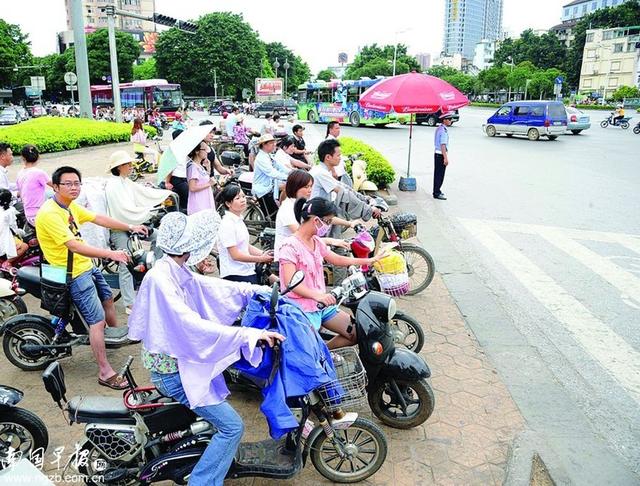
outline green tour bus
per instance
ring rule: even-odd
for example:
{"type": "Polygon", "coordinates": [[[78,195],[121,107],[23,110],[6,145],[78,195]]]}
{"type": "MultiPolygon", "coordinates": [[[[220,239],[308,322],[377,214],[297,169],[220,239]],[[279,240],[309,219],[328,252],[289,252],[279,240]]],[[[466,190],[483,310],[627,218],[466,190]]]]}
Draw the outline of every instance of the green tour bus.
{"type": "Polygon", "coordinates": [[[362,125],[384,125],[397,122],[404,123],[408,122],[408,115],[399,115],[393,112],[387,113],[362,108],[358,102],[360,95],[370,87],[379,82],[381,79],[338,80],[327,82],[321,81],[305,83],[298,87],[298,94],[297,117],[301,120],[306,120],[313,123],[326,123],[330,121],[337,121],[341,123],[348,123],[355,127],[362,125]]]}

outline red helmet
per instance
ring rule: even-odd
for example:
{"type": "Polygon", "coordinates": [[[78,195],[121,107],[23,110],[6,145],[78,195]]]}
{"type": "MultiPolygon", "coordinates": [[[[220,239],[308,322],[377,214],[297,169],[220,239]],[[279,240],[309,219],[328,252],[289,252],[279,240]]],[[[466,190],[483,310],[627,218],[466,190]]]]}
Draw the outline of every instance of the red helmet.
{"type": "Polygon", "coordinates": [[[228,116],[228,112],[224,111],[222,114],[223,119],[226,119],[228,116]]]}

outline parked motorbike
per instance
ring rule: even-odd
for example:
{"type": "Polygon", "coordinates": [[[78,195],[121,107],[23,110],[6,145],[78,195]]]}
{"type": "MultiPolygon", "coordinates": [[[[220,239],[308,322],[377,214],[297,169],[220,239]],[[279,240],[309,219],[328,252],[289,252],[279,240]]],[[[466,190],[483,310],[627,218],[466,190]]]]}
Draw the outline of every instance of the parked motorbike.
{"type": "Polygon", "coordinates": [[[633,129],[633,133],[637,135],[640,134],[640,123],[639,121],[633,129]]]}
{"type": "MultiPolygon", "coordinates": [[[[417,216],[412,213],[399,213],[389,216],[384,214],[388,209],[388,205],[380,198],[376,198],[376,206],[383,211],[377,221],[378,224],[367,230],[362,224],[355,227],[356,232],[368,231],[374,241],[374,245],[367,247],[351,244],[351,251],[356,258],[368,258],[378,253],[381,243],[397,243],[396,250],[402,253],[406,261],[409,278],[409,289],[406,295],[414,295],[420,293],[430,285],[435,274],[435,263],[430,254],[422,247],[413,243],[408,243],[404,240],[417,236],[417,216]]],[[[265,228],[260,232],[256,241],[262,249],[273,249],[275,242],[275,229],[265,228]]],[[[334,268],[329,265],[324,265],[326,286],[336,286],[341,280],[343,275],[334,276],[334,268]]],[[[371,279],[370,285],[376,290],[380,290],[379,284],[371,268],[365,272],[371,279]]],[[[245,213],[245,224],[247,216],[245,213]]]]}
{"type": "MultiPolygon", "coordinates": [[[[403,347],[416,353],[420,352],[424,344],[425,339],[424,332],[420,323],[410,315],[402,311],[398,310],[389,322],[391,333],[396,346],[403,347]]],[[[278,266],[274,263],[269,264],[263,263],[258,263],[256,267],[259,283],[263,285],[268,285],[270,276],[278,273],[278,266]]],[[[261,232],[258,241],[259,246],[263,249],[274,249],[275,229],[271,228],[267,228],[261,232]]],[[[364,266],[360,268],[367,280],[368,289],[380,291],[380,286],[372,267],[364,266]]],[[[330,287],[340,284],[342,282],[336,282],[334,268],[326,262],[323,267],[325,279],[325,284],[330,287]]],[[[352,239],[351,244],[352,252],[357,256],[358,252],[353,252],[354,247],[358,244],[352,239]]],[[[368,251],[364,259],[370,255],[368,251]]]]}
{"type": "Polygon", "coordinates": [[[353,185],[354,190],[365,194],[377,191],[378,189],[377,185],[371,181],[367,179],[366,170],[366,162],[361,159],[362,154],[358,153],[359,154],[353,154],[349,156],[349,160],[351,161],[353,185]]]}
{"type": "Polygon", "coordinates": [[[0,385],[0,471],[12,464],[13,460],[23,458],[29,459],[31,454],[40,449],[43,457],[49,441],[47,428],[40,418],[34,413],[16,406],[23,398],[23,392],[10,386],[0,385]]]}
{"type": "Polygon", "coordinates": [[[0,326],[7,320],[12,317],[17,315],[27,313],[27,308],[21,296],[27,293],[19,287],[16,279],[8,280],[0,278],[0,326]]]}
{"type": "MultiPolygon", "coordinates": [[[[190,473],[215,433],[210,423],[197,417],[193,411],[170,398],[162,396],[154,387],[138,387],[129,367],[134,359],[130,357],[119,374],[127,379],[129,386],[122,399],[107,397],[75,397],[67,402],[64,375],[58,362],[52,363],[43,374],[44,385],[61,409],[63,401],[71,422],[85,423],[85,440],[80,449],[89,458],[79,471],[90,478],[99,477],[99,484],[149,484],[167,480],[186,485],[190,473]]],[[[331,382],[288,404],[299,423],[298,428],[277,441],[271,439],[250,443],[241,443],[226,478],[265,477],[281,480],[293,477],[301,471],[309,457],[316,470],[327,479],[341,483],[362,481],[375,474],[385,461],[387,453],[386,438],[378,426],[354,413],[347,413],[340,419],[334,418],[334,411],[347,406],[348,401],[358,399],[358,390],[363,396],[366,378],[356,353],[341,355],[343,366],[336,366],[341,386],[350,393],[335,396],[335,384],[331,382]],[[312,412],[318,420],[317,426],[310,419],[312,412]]],[[[278,299],[278,287],[274,287],[271,300],[274,314],[278,299]]],[[[279,364],[280,346],[276,345],[274,349],[274,371],[279,364]]],[[[287,290],[291,289],[304,277],[295,277],[287,290]]]]}
{"type": "MultiPolygon", "coordinates": [[[[72,355],[72,348],[78,345],[89,345],[89,327],[75,305],[72,305],[70,315],[62,317],[56,316],[44,316],[27,313],[14,316],[3,323],[0,332],[3,337],[3,350],[10,363],[23,370],[30,371],[44,369],[51,361],[72,355]]],[[[138,236],[133,233],[130,237],[130,251],[132,260],[129,264],[129,268],[134,278],[134,285],[138,287],[144,276],[155,260],[154,254],[143,249],[138,236]]],[[[23,267],[18,271],[17,280],[20,287],[30,294],[39,299],[41,298],[41,282],[40,269],[36,267],[23,267]]],[[[105,343],[107,347],[118,347],[132,343],[127,339],[128,327],[105,327],[105,343]]],[[[114,289],[119,288],[118,274],[103,272],[106,281],[114,289]]]]}
{"type": "Polygon", "coordinates": [[[607,128],[609,125],[614,126],[618,126],[624,129],[629,129],[629,121],[633,117],[625,117],[614,122],[613,120],[614,114],[608,116],[605,120],[601,121],[600,126],[603,128],[607,128]]]}
{"type": "Polygon", "coordinates": [[[395,345],[389,323],[396,313],[396,303],[393,298],[385,294],[367,289],[367,280],[363,273],[354,267],[350,267],[348,276],[339,287],[335,287],[331,292],[336,299],[338,305],[343,305],[350,309],[356,329],[359,353],[368,377],[368,402],[374,414],[384,423],[395,428],[405,429],[415,427],[425,422],[432,414],[435,404],[435,398],[432,390],[426,380],[431,374],[429,367],[422,357],[415,353],[395,345]]]}
{"type": "Polygon", "coordinates": [[[20,267],[30,267],[39,266],[42,260],[42,252],[35,234],[35,228],[29,225],[25,225],[25,230],[19,230],[17,236],[29,245],[25,254],[23,255],[10,266],[4,265],[6,258],[5,256],[0,257],[0,276],[9,279],[13,279],[20,267]]]}

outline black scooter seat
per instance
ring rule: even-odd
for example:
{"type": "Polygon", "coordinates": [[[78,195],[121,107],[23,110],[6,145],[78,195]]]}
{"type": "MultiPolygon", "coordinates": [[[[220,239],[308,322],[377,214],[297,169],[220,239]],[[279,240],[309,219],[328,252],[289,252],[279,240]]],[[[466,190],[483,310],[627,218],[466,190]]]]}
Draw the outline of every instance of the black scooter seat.
{"type": "Polygon", "coordinates": [[[131,417],[128,409],[124,406],[122,398],[95,396],[90,397],[76,396],[71,399],[67,404],[68,414],[71,421],[78,423],[86,423],[106,421],[110,423],[127,423],[135,421],[131,417]]]}
{"type": "Polygon", "coordinates": [[[26,266],[19,269],[17,275],[19,286],[24,289],[28,293],[39,298],[41,294],[40,273],[40,268],[35,266],[26,266]]]}

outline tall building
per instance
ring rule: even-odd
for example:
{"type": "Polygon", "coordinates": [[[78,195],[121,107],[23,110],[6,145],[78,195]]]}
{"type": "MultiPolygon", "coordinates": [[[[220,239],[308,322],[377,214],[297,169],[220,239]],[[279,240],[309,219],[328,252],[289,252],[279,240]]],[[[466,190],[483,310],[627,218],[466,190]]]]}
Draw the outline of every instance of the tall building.
{"type": "MultiPolygon", "coordinates": [[[[84,15],[85,32],[91,32],[108,26],[107,16],[103,10],[107,5],[112,5],[119,9],[148,17],[152,17],[155,11],[155,0],[82,0],[84,15]]],[[[144,44],[149,39],[156,30],[155,23],[117,15],[115,24],[116,30],[127,32],[131,33],[135,39],[144,44]]],[[[71,19],[72,0],[65,0],[67,27],[67,31],[58,33],[58,51],[62,52],[73,43],[72,18],[71,19]]],[[[154,52],[145,45],[143,57],[147,57],[154,52]]]]}
{"type": "Polygon", "coordinates": [[[574,39],[574,27],[581,18],[603,8],[619,6],[628,0],[576,0],[566,4],[562,8],[561,23],[552,27],[550,31],[555,33],[566,46],[570,47],[574,39]]]}
{"type": "MultiPolygon", "coordinates": [[[[107,16],[102,10],[105,6],[112,5],[119,9],[145,16],[152,16],[155,10],[155,0],[82,0],[85,15],[84,24],[87,29],[107,28],[107,16]]],[[[123,31],[140,32],[151,32],[155,31],[155,25],[151,22],[144,21],[132,18],[116,16],[116,29],[123,31]]],[[[65,0],[65,4],[67,17],[67,29],[72,30],[71,8],[72,0],[65,0]]]]}
{"type": "Polygon", "coordinates": [[[461,54],[463,58],[470,60],[474,58],[476,44],[483,39],[491,41],[500,39],[502,32],[502,22],[503,0],[445,0],[445,31],[443,51],[445,55],[451,56],[457,53],[461,54]]]}
{"type": "Polygon", "coordinates": [[[622,86],[633,86],[640,87],[640,26],[621,27],[606,29],[587,29],[580,76],[579,87],[580,94],[591,94],[596,93],[606,99],[618,88],[622,86]]]}
{"type": "Polygon", "coordinates": [[[415,59],[420,66],[421,71],[425,71],[431,67],[431,55],[428,53],[420,53],[416,55],[415,54],[415,59]]]}

